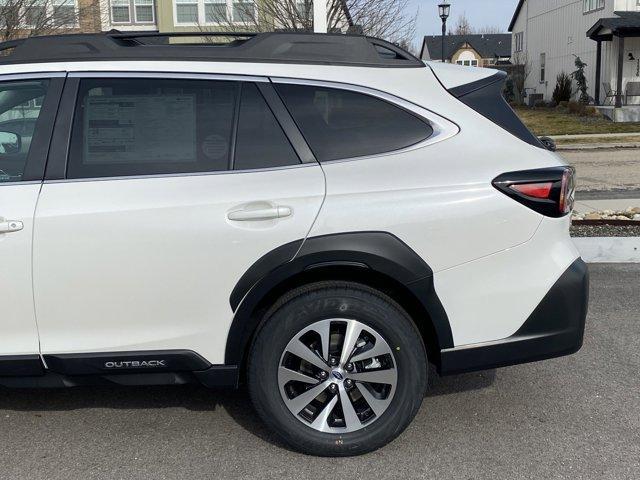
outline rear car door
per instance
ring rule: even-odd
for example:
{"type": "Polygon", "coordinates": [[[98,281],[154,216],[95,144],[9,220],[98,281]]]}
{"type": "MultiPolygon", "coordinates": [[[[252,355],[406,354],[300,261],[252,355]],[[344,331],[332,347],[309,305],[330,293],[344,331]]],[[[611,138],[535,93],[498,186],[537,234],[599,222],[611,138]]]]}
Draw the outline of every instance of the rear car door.
{"type": "Polygon", "coordinates": [[[48,149],[60,95],[64,81],[64,74],[0,76],[0,289],[2,301],[0,316],[0,376],[37,374],[41,369],[32,287],[32,242],[34,214],[42,182],[48,149]]]}
{"type": "Polygon", "coordinates": [[[264,78],[158,74],[71,74],[65,90],[47,174],[38,205],[34,247],[34,290],[40,330],[41,351],[48,363],[64,373],[91,373],[81,364],[93,356],[110,357],[103,352],[192,351],[213,364],[222,364],[227,333],[233,318],[229,295],[242,275],[261,256],[283,244],[306,237],[319,211],[325,192],[323,172],[310,153],[292,145],[281,117],[274,114],[273,97],[267,103],[264,92],[273,88],[264,78]]]}

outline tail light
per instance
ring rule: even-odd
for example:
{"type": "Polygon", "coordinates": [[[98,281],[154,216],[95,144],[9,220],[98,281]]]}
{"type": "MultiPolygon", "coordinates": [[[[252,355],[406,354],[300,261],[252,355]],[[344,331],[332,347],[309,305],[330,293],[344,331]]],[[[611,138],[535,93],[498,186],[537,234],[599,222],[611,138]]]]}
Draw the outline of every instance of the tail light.
{"type": "Polygon", "coordinates": [[[492,182],[494,187],[522,204],[546,216],[553,217],[562,217],[572,212],[575,193],[575,169],[571,167],[555,167],[549,168],[511,172],[500,175],[492,182]]]}

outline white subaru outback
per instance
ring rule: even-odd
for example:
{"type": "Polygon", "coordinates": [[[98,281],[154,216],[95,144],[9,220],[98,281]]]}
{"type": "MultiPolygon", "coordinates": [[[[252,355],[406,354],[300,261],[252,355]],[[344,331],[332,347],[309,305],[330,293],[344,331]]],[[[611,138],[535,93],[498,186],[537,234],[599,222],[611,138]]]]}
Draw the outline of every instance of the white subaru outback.
{"type": "Polygon", "coordinates": [[[228,44],[176,42],[166,34],[107,34],[39,37],[0,44],[0,339],[0,385],[19,387],[61,387],[102,383],[129,385],[200,383],[207,386],[247,386],[260,417],[295,449],[318,455],[350,455],[368,452],[389,442],[404,430],[420,407],[427,383],[428,360],[444,375],[534,361],[576,352],[582,343],[588,296],[588,275],[568,234],[574,191],[574,171],[527,130],[501,96],[505,76],[497,70],[426,64],[390,43],[361,36],[290,34],[238,35],[228,44]]]}

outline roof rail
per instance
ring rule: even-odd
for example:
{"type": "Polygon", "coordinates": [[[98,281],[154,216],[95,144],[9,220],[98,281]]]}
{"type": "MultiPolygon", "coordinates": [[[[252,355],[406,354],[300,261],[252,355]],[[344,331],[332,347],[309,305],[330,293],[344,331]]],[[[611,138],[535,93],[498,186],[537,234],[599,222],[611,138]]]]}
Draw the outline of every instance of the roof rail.
{"type": "Polygon", "coordinates": [[[117,60],[215,61],[258,63],[284,63],[338,65],[378,67],[425,67],[423,62],[399,47],[383,40],[360,35],[322,34],[291,32],[256,33],[248,32],[175,32],[169,33],[112,31],[106,33],[57,35],[34,37],[0,43],[0,65],[24,63],[117,60]],[[202,41],[187,43],[183,41],[185,37],[198,38],[231,38],[235,40],[223,43],[202,41]],[[171,43],[172,37],[181,39],[171,43]]]}

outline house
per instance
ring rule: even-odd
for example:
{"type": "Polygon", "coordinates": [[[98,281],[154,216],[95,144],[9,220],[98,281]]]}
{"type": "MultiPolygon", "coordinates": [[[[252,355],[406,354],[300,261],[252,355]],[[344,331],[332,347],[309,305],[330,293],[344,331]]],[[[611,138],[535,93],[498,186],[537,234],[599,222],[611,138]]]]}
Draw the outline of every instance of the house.
{"type": "MultiPolygon", "coordinates": [[[[279,4],[279,0],[101,0],[102,30],[107,31],[114,29],[122,31],[158,31],[163,33],[186,32],[200,33],[204,31],[228,30],[238,30],[245,31],[291,29],[293,25],[282,25],[282,20],[286,19],[288,24],[296,22],[296,18],[308,20],[311,29],[312,9],[312,0],[290,0],[286,3],[279,4]],[[280,21],[277,15],[273,15],[273,10],[280,7],[283,9],[280,21]],[[296,8],[295,14],[288,10],[292,5],[296,8]]],[[[354,26],[345,1],[341,2],[344,14],[338,23],[344,26],[344,31],[354,26]]],[[[306,28],[300,21],[296,23],[295,28],[306,28]]],[[[183,40],[192,42],[193,38],[183,40]]]]}
{"type": "Polygon", "coordinates": [[[631,94],[640,95],[640,0],[519,0],[509,28],[512,33],[513,62],[525,65],[526,76],[525,89],[527,94],[535,94],[546,100],[551,100],[557,77],[560,72],[570,73],[575,70],[575,57],[579,56],[588,66],[585,71],[589,94],[604,114],[617,121],[640,121],[640,97],[631,94]]]}
{"type": "MultiPolygon", "coordinates": [[[[444,62],[468,66],[491,66],[510,63],[511,53],[511,34],[480,34],[458,35],[448,35],[444,37],[444,62]]],[[[424,60],[442,61],[442,36],[424,36],[420,57],[424,60]]]]}
{"type": "Polygon", "coordinates": [[[27,0],[15,1],[0,0],[0,41],[36,35],[71,33],[94,33],[101,31],[99,0],[27,0]]]}

